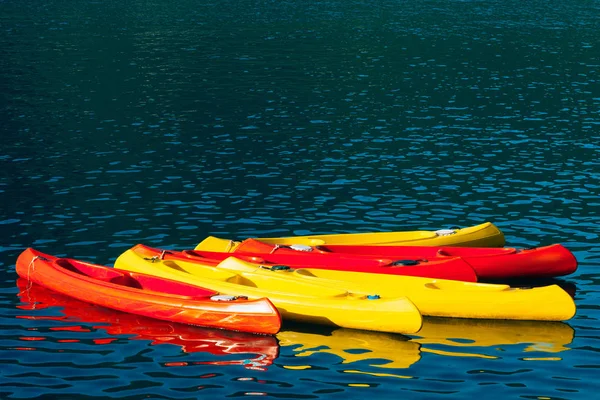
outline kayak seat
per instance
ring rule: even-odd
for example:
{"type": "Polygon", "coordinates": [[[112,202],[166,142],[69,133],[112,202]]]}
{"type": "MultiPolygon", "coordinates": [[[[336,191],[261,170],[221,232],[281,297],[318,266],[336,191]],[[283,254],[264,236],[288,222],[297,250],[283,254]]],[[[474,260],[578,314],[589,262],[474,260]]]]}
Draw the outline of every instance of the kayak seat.
{"type": "Polygon", "coordinates": [[[57,259],[55,264],[66,270],[82,275],[86,275],[68,260],[66,259],[57,259]]]}
{"type": "Polygon", "coordinates": [[[137,289],[141,289],[143,288],[139,281],[127,275],[121,275],[112,278],[108,281],[111,283],[119,285],[137,289]]]}

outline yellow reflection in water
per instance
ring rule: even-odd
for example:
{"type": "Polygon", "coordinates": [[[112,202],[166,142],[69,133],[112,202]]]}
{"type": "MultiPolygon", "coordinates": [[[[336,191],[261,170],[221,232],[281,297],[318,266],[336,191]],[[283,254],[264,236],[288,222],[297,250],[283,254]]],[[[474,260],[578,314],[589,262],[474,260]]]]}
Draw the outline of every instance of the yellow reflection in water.
{"type": "Polygon", "coordinates": [[[485,347],[490,348],[483,354],[472,354],[460,352],[462,354],[445,354],[450,355],[473,356],[488,358],[495,356],[487,352],[497,352],[499,346],[526,344],[525,352],[537,352],[556,353],[569,350],[568,345],[573,341],[574,331],[568,324],[560,322],[534,321],[457,319],[445,318],[425,318],[422,329],[416,334],[413,340],[423,345],[422,350],[432,350],[428,345],[441,345],[459,348],[468,347],[485,347]]]}
{"type": "Polygon", "coordinates": [[[312,366],[308,365],[300,365],[294,366],[284,365],[283,368],[293,370],[307,370],[312,368],[312,366]]]}
{"type": "Polygon", "coordinates": [[[317,353],[327,353],[339,356],[343,363],[351,363],[361,361],[365,361],[372,365],[385,368],[407,368],[419,360],[420,356],[419,344],[410,340],[405,336],[386,333],[364,331],[348,329],[338,329],[331,332],[324,334],[286,330],[280,332],[277,336],[280,346],[295,346],[293,350],[296,357],[307,357],[317,353]]]}
{"type": "MultiPolygon", "coordinates": [[[[345,329],[339,329],[324,333],[302,332],[291,329],[285,329],[277,335],[280,346],[292,346],[292,352],[297,357],[309,357],[317,353],[326,353],[338,356],[343,364],[366,362],[368,367],[406,369],[420,360],[422,352],[435,354],[447,357],[465,357],[489,359],[500,359],[504,346],[525,345],[523,352],[557,353],[568,350],[574,336],[574,329],[562,322],[489,320],[438,318],[426,317],[422,328],[412,339],[402,335],[345,329]]],[[[561,360],[555,356],[546,357],[542,355],[522,358],[523,360],[548,361],[561,360]]],[[[343,371],[347,373],[360,373],[379,376],[377,371],[361,371],[355,369],[343,371]]],[[[311,365],[289,366],[283,366],[289,369],[310,369],[311,365]]],[[[383,374],[400,378],[410,378],[410,376],[391,374],[383,374]]]]}
{"type": "Polygon", "coordinates": [[[345,373],[364,374],[379,377],[391,377],[405,379],[412,379],[415,377],[410,376],[402,375],[387,373],[379,373],[367,372],[356,370],[346,370],[342,371],[345,373]]]}

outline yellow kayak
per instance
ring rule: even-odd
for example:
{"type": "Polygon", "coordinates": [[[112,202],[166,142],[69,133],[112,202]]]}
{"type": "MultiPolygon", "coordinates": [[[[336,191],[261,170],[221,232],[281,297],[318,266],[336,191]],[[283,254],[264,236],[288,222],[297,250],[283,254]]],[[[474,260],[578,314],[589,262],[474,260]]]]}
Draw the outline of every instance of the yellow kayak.
{"type": "Polygon", "coordinates": [[[263,272],[260,268],[256,273],[240,271],[226,267],[228,263],[236,263],[236,259],[232,258],[226,260],[216,267],[206,267],[193,263],[169,260],[145,259],[129,249],[115,260],[115,268],[143,273],[196,285],[217,291],[224,295],[245,296],[251,299],[268,297],[278,309],[283,319],[357,329],[397,333],[416,333],[422,326],[422,316],[414,304],[404,296],[390,296],[383,298],[362,293],[352,293],[343,288],[304,280],[290,281],[287,276],[263,272]]]}
{"type": "MultiPolygon", "coordinates": [[[[122,269],[132,269],[136,271],[194,283],[192,279],[203,278],[212,278],[218,273],[235,273],[242,277],[238,280],[247,286],[254,285],[257,297],[268,297],[279,308],[276,300],[263,290],[276,289],[280,293],[286,293],[300,304],[304,301],[296,297],[300,287],[306,287],[306,295],[318,296],[320,293],[310,293],[315,288],[302,285],[315,284],[318,291],[328,287],[330,294],[350,292],[353,297],[370,296],[379,296],[381,300],[396,299],[400,296],[407,297],[417,306],[422,315],[444,317],[558,321],[571,319],[576,310],[572,297],[557,285],[526,289],[513,288],[502,284],[489,284],[404,276],[305,268],[301,269],[294,269],[284,266],[267,267],[230,257],[215,266],[204,266],[197,261],[191,262],[164,260],[154,257],[154,263],[148,261],[142,253],[137,253],[135,247],[126,252],[118,258],[115,266],[122,269]],[[176,277],[162,275],[162,273],[179,273],[176,277]]],[[[225,293],[231,292],[231,288],[217,288],[202,280],[197,283],[205,287],[225,293]]]]}
{"type": "MultiPolygon", "coordinates": [[[[476,226],[459,229],[443,229],[435,231],[407,231],[334,234],[299,236],[275,238],[254,238],[260,241],[271,244],[316,246],[323,245],[378,245],[401,246],[443,246],[466,247],[502,247],[505,243],[504,235],[494,224],[487,222],[476,226]]],[[[195,249],[205,251],[232,252],[241,242],[209,236],[197,245],[195,249]]]]}

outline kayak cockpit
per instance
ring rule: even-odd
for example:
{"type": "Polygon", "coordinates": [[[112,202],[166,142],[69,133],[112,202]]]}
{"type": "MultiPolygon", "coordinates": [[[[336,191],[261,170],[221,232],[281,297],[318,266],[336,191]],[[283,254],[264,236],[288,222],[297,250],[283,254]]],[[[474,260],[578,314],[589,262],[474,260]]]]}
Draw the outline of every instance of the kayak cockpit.
{"type": "Polygon", "coordinates": [[[63,258],[55,260],[55,265],[62,269],[90,279],[120,286],[132,289],[165,293],[182,296],[191,297],[198,297],[214,295],[215,291],[204,289],[197,286],[181,282],[162,279],[157,277],[148,275],[108,268],[98,268],[93,265],[63,258]]]}

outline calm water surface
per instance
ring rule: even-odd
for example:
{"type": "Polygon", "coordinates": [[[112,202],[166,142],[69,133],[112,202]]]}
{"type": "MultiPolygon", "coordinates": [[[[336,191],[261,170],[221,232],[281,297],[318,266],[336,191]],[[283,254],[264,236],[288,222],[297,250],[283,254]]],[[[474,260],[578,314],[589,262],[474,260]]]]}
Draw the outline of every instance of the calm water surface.
{"type": "Polygon", "coordinates": [[[260,396],[279,398],[458,398],[590,399],[600,390],[600,199],[600,4],[596,1],[412,1],[143,1],[4,0],[0,2],[0,327],[0,398],[82,399],[182,399],[260,396]],[[505,232],[508,246],[531,246],[561,243],[573,251],[580,262],[578,272],[557,282],[575,292],[578,314],[566,323],[426,319],[423,330],[413,337],[307,326],[286,326],[276,339],[179,326],[109,311],[64,298],[16,279],[13,262],[28,245],[49,253],[111,265],[120,253],[137,243],[176,249],[191,248],[208,235],[237,238],[317,233],[431,229],[478,224],[492,220],[505,232]]]}

